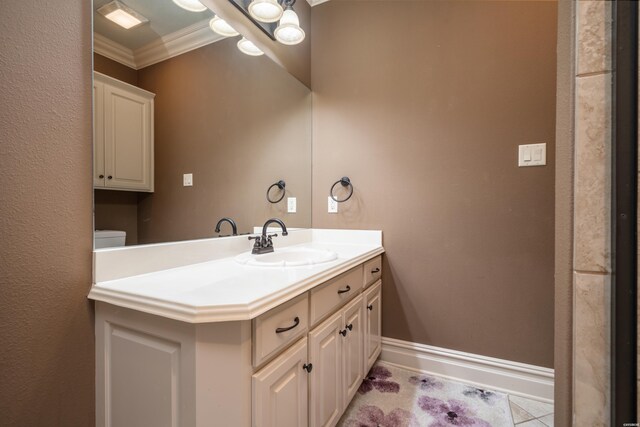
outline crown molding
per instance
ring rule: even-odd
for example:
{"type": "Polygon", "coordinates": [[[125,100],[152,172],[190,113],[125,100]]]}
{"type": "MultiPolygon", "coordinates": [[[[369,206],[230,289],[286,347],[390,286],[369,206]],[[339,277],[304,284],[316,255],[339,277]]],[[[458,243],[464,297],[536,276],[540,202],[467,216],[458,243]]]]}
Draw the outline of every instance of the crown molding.
{"type": "Polygon", "coordinates": [[[133,51],[97,33],[94,33],[94,51],[99,54],[136,70],[152,65],[201,47],[226,38],[212,31],[209,26],[209,19],[205,19],[190,26],[169,34],[133,51]]]}
{"type": "Polygon", "coordinates": [[[187,27],[167,35],[144,46],[134,51],[134,56],[138,69],[143,68],[190,51],[218,41],[225,38],[211,30],[209,23],[210,19],[205,19],[187,27]]]}
{"type": "Polygon", "coordinates": [[[98,33],[93,33],[93,46],[94,52],[113,60],[133,69],[137,69],[136,62],[132,50],[113,41],[105,37],[98,33]]]}

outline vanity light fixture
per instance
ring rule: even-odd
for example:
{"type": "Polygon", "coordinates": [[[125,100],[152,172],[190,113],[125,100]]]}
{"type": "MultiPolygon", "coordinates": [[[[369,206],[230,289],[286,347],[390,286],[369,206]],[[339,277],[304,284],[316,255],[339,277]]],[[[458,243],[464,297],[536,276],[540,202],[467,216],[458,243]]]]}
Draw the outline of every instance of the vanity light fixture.
{"type": "Polygon", "coordinates": [[[188,11],[193,12],[202,12],[208,9],[207,8],[206,6],[205,6],[197,0],[173,0],[174,3],[178,6],[188,11]]]}
{"type": "Polygon", "coordinates": [[[240,34],[229,24],[219,16],[215,15],[210,21],[210,28],[216,33],[225,37],[234,37],[240,34]]]}
{"type": "Polygon", "coordinates": [[[276,40],[285,45],[296,45],[303,41],[305,37],[305,33],[300,26],[298,16],[292,7],[295,2],[295,0],[287,2],[285,1],[286,6],[283,14],[280,20],[279,24],[274,33],[276,40]]]}
{"type": "Polygon", "coordinates": [[[237,46],[241,52],[251,56],[260,56],[265,53],[257,47],[254,43],[244,37],[240,41],[238,41],[237,46]]]}
{"type": "Polygon", "coordinates": [[[148,22],[148,19],[128,6],[116,0],[115,0],[97,9],[97,12],[102,15],[107,19],[126,29],[131,29],[147,22],[148,22]]]}
{"type": "Polygon", "coordinates": [[[252,0],[248,7],[248,11],[253,18],[261,22],[268,23],[277,22],[283,14],[283,8],[277,0],[252,0]]]}

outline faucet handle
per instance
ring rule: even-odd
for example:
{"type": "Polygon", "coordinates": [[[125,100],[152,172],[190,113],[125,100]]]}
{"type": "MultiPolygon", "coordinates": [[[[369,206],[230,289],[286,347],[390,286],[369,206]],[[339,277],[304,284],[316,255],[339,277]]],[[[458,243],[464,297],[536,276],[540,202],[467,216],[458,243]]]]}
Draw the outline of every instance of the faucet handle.
{"type": "Polygon", "coordinates": [[[248,240],[255,240],[254,247],[255,248],[256,248],[260,247],[262,243],[261,238],[261,236],[248,236],[248,240]]]}
{"type": "Polygon", "coordinates": [[[276,233],[274,234],[268,235],[269,238],[276,237],[278,237],[278,234],[276,233]]]}

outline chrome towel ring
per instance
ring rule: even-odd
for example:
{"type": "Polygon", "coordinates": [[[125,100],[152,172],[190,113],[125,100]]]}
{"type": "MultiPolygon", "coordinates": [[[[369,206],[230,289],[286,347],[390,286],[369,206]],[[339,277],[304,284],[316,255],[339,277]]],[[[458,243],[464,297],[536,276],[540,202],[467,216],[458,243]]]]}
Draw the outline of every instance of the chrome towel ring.
{"type": "Polygon", "coordinates": [[[330,190],[330,197],[335,201],[338,203],[341,203],[346,201],[350,199],[353,194],[354,189],[349,177],[342,177],[341,179],[335,182],[332,186],[330,190]],[[341,184],[343,188],[344,187],[349,187],[349,193],[347,197],[341,200],[338,200],[334,194],[333,195],[336,185],[341,184]]]}
{"type": "Polygon", "coordinates": [[[266,193],[266,197],[269,202],[272,203],[277,203],[281,201],[284,198],[285,194],[285,189],[286,185],[285,181],[281,180],[279,180],[279,181],[271,185],[268,189],[266,193]],[[277,187],[282,193],[280,197],[276,200],[272,200],[270,197],[270,192],[273,187],[277,187]]]}

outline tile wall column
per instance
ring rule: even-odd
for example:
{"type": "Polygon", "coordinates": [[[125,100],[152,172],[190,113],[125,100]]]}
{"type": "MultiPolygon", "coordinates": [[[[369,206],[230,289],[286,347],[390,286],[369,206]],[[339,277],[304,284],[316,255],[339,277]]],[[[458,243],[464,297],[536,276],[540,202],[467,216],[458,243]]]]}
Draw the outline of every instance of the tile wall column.
{"type": "Polygon", "coordinates": [[[611,259],[610,255],[611,158],[612,63],[611,59],[612,21],[611,1],[578,1],[576,9],[575,125],[574,244],[574,363],[573,408],[575,426],[610,426],[610,337],[611,259]]]}

